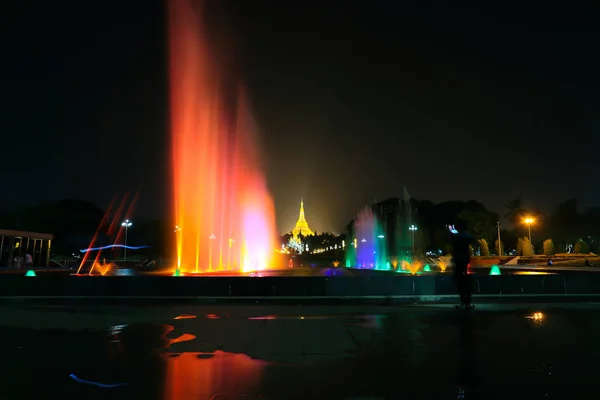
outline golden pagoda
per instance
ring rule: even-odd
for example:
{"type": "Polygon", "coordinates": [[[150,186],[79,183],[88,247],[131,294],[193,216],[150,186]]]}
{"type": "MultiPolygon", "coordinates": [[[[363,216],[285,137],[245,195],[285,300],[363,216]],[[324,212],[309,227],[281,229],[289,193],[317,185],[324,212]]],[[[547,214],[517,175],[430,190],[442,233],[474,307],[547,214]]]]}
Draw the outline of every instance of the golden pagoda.
{"type": "Polygon", "coordinates": [[[300,234],[303,236],[313,236],[314,232],[310,230],[310,229],[306,220],[304,210],[303,201],[301,200],[299,216],[298,220],[292,232],[293,238],[297,239],[300,234]]]}

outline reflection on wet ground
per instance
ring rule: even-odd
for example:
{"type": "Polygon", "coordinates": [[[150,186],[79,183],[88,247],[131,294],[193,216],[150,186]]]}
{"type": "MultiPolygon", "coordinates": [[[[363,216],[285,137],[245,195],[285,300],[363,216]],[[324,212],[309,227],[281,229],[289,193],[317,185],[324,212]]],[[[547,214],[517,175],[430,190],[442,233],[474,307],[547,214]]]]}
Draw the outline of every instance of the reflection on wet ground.
{"type": "Polygon", "coordinates": [[[448,306],[421,306],[381,307],[373,306],[293,307],[179,305],[135,308],[108,306],[102,312],[72,305],[68,306],[0,305],[0,321],[5,347],[1,375],[0,399],[58,398],[125,399],[326,399],[372,398],[391,399],[445,399],[570,398],[595,398],[599,354],[595,339],[599,332],[600,308],[598,304],[565,305],[505,306],[481,305],[473,312],[457,311],[448,306]]]}

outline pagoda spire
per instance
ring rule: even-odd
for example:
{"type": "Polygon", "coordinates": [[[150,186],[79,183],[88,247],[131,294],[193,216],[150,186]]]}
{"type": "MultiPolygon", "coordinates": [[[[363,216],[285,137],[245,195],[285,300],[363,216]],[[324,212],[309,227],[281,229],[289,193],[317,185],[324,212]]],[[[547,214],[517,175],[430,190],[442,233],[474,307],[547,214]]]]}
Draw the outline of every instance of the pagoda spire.
{"type": "Polygon", "coordinates": [[[315,233],[310,229],[308,224],[305,218],[303,199],[301,199],[299,215],[297,222],[292,232],[294,238],[297,238],[300,234],[304,236],[311,236],[315,233]]]}
{"type": "Polygon", "coordinates": [[[299,217],[298,221],[305,221],[305,216],[304,209],[303,200],[301,197],[301,201],[300,208],[299,217]]]}

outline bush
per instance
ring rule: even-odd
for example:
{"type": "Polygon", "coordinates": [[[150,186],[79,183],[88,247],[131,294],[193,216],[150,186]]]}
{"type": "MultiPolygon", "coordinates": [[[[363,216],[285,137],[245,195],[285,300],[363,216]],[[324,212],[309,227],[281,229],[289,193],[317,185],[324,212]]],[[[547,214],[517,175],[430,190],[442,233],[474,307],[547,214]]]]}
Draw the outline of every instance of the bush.
{"type": "Polygon", "coordinates": [[[518,256],[522,256],[523,254],[523,240],[522,238],[518,238],[516,248],[516,253],[518,256]]]}
{"type": "Polygon", "coordinates": [[[574,253],[583,254],[588,254],[589,252],[589,247],[587,243],[581,239],[579,239],[576,243],[574,247],[574,253]]]}
{"type": "Polygon", "coordinates": [[[544,255],[551,256],[555,254],[555,248],[554,243],[552,239],[545,239],[543,243],[543,251],[544,255]]]}
{"type": "Polygon", "coordinates": [[[480,249],[480,255],[483,256],[489,256],[490,254],[489,247],[487,241],[484,239],[479,239],[478,242],[480,249]]]}
{"type": "Polygon", "coordinates": [[[532,257],[534,253],[534,250],[528,237],[524,237],[523,239],[522,237],[522,256],[525,257],[532,257]]]}

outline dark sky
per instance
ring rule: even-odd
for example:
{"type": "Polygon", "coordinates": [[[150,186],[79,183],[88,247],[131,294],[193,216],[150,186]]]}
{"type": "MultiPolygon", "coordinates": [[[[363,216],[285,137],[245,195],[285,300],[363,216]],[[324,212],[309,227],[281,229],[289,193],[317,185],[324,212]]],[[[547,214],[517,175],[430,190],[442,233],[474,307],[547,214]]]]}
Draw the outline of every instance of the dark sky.
{"type": "MultiPolygon", "coordinates": [[[[584,206],[600,205],[597,172],[600,167],[599,147],[600,61],[597,50],[600,39],[597,10],[540,7],[521,2],[517,8],[495,8],[488,2],[476,9],[443,4],[416,6],[397,1],[348,2],[343,1],[226,1],[261,135],[267,176],[275,202],[279,230],[292,229],[301,196],[305,199],[308,222],[318,230],[341,230],[358,209],[371,201],[400,195],[405,184],[414,198],[436,201],[478,199],[495,211],[504,214],[503,203],[520,196],[529,204],[548,210],[563,200],[576,195],[584,206]]],[[[104,208],[113,196],[140,189],[136,219],[167,215],[168,165],[166,50],[164,3],[156,0],[29,2],[10,0],[13,4],[4,11],[5,43],[2,67],[2,127],[3,203],[39,202],[64,198],[87,199],[104,208]]]]}

